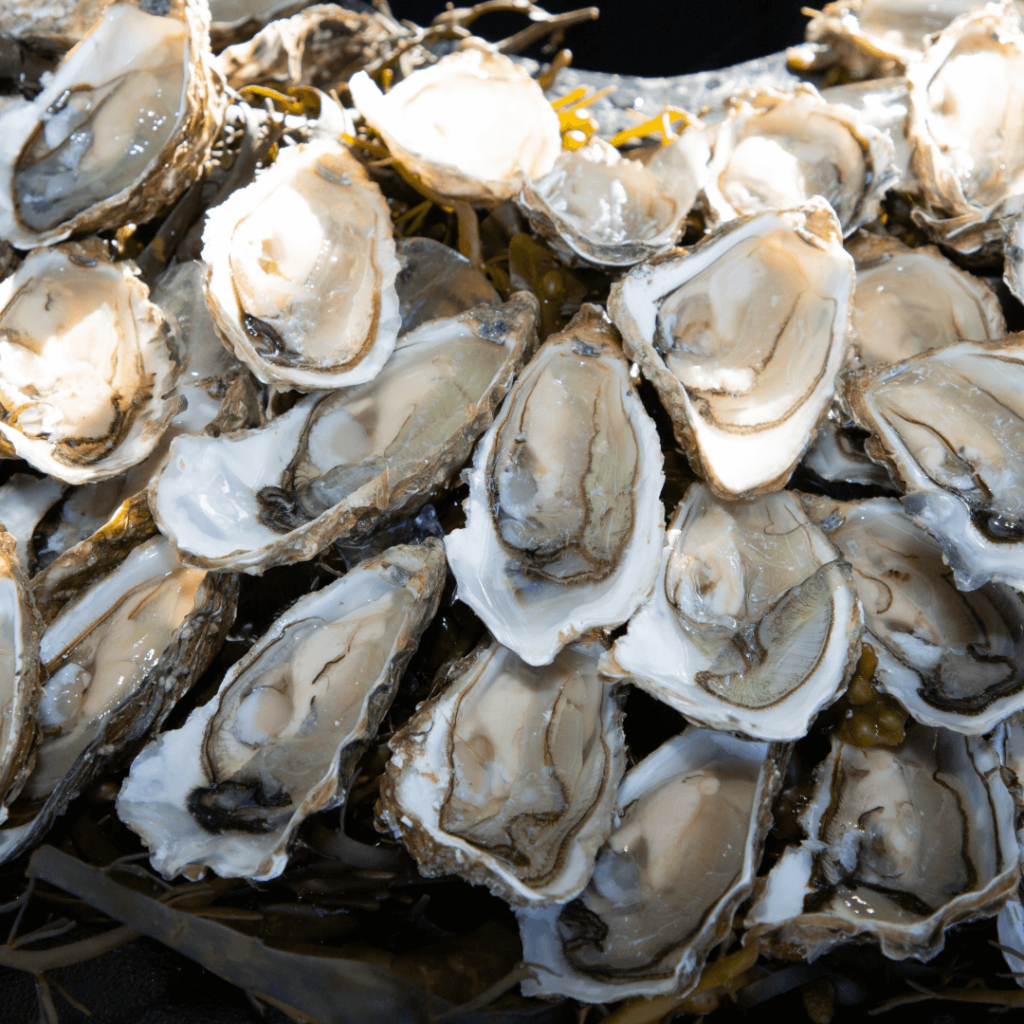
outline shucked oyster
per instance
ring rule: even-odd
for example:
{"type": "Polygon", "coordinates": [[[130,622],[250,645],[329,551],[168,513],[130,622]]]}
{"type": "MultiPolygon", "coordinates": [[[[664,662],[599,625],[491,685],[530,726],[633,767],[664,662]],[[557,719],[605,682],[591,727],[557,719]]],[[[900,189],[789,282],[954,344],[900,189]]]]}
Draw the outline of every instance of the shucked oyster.
{"type": "Polygon", "coordinates": [[[520,292],[498,309],[480,307],[459,316],[431,321],[404,335],[380,374],[368,384],[308,396],[265,427],[216,437],[181,437],[172,442],[170,461],[151,487],[153,515],[190,564],[259,572],[271,565],[310,558],[337,538],[363,535],[389,519],[415,511],[442,488],[467,459],[476,438],[487,427],[535,339],[537,299],[520,292]]]}
{"type": "Polygon", "coordinates": [[[519,377],[496,420],[478,444],[471,473],[466,526],[445,537],[449,560],[458,583],[458,596],[482,618],[497,639],[531,665],[549,664],[562,647],[592,628],[618,625],[627,620],[653,585],[663,533],[663,507],[658,499],[664,478],[660,445],[655,427],[636,394],[614,330],[600,308],[587,303],[564,330],[548,339],[519,377]]]}
{"type": "Polygon", "coordinates": [[[174,704],[208,666],[233,621],[238,579],[230,574],[212,574],[182,566],[164,537],[141,538],[155,531],[141,501],[125,511],[125,521],[72,549],[33,579],[32,585],[45,626],[39,648],[44,680],[38,714],[41,738],[33,765],[7,827],[0,829],[0,861],[14,857],[35,843],[74,797],[105,768],[112,766],[164,720],[174,704]]]}
{"type": "Polygon", "coordinates": [[[507,57],[474,40],[465,41],[461,50],[444,57],[434,65],[416,71],[383,94],[365,71],[355,74],[349,83],[353,101],[369,125],[379,132],[393,156],[432,190],[454,199],[495,200],[509,199],[519,191],[524,173],[536,181],[551,171],[562,148],[558,118],[537,82],[507,57]]]}
{"type": "Polygon", "coordinates": [[[852,108],[828,104],[811,85],[799,85],[793,93],[780,93],[770,90],[748,94],[730,101],[727,119],[717,126],[704,194],[713,224],[769,210],[784,210],[802,205],[817,194],[832,204],[845,235],[876,218],[880,201],[899,176],[893,164],[894,150],[890,137],[861,120],[852,108]]]}
{"type": "Polygon", "coordinates": [[[931,245],[911,249],[894,237],[858,232],[845,244],[855,260],[856,280],[852,318],[855,348],[862,363],[869,366],[882,362],[892,362],[961,340],[990,341],[1006,335],[1005,319],[994,291],[982,280],[959,269],[931,245]]]}
{"type": "Polygon", "coordinates": [[[1024,43],[1020,15],[1010,2],[960,17],[930,43],[923,60],[908,71],[910,106],[907,137],[913,147],[912,170],[922,186],[927,209],[913,214],[942,243],[969,255],[985,248],[1002,249],[1003,234],[999,219],[1021,210],[1024,187],[1024,126],[1018,113],[1024,103],[1024,43]]]}
{"type": "Polygon", "coordinates": [[[568,996],[588,1002],[605,1002],[637,995],[684,994],[696,984],[709,952],[729,932],[736,907],[751,893],[771,818],[770,806],[781,784],[780,763],[786,752],[784,747],[740,740],[719,732],[689,727],[683,734],[667,742],[625,775],[617,796],[624,814],[599,854],[590,883],[577,899],[560,907],[518,910],[524,958],[536,968],[534,981],[523,982],[524,995],[568,996]]]}
{"type": "Polygon", "coordinates": [[[945,930],[954,924],[992,915],[1017,886],[1020,855],[1014,832],[1014,802],[1001,776],[995,752],[986,740],[912,724],[900,746],[854,747],[834,737],[831,755],[816,769],[814,790],[800,819],[807,840],[787,849],[770,873],[765,890],[746,918],[750,939],[770,932],[770,939],[811,959],[850,939],[875,939],[886,957],[929,959],[942,949],[945,930]]]}
{"type": "Polygon", "coordinates": [[[866,444],[871,457],[886,464],[906,496],[903,500],[906,510],[938,539],[961,589],[971,590],[992,579],[1024,589],[1024,553],[1021,549],[1024,519],[1024,336],[1017,334],[993,343],[963,342],[927,352],[894,365],[884,364],[846,376],[844,396],[859,423],[874,435],[866,444]]]}
{"type": "Polygon", "coordinates": [[[15,106],[0,117],[0,236],[22,248],[60,240],[73,233],[150,219],[189,185],[207,157],[225,108],[221,88],[211,69],[207,36],[208,12],[201,0],[170,0],[166,16],[154,15],[129,2],[112,3],[89,34],[66,55],[45,87],[31,103],[15,106]]]}
{"type": "Polygon", "coordinates": [[[40,626],[27,581],[15,555],[15,542],[0,522],[0,822],[6,819],[8,803],[17,796],[32,766],[30,755],[36,734],[34,718],[39,699],[40,673],[38,650],[40,626]]]}
{"type": "Polygon", "coordinates": [[[577,645],[562,649],[550,666],[531,667],[496,642],[485,643],[453,668],[446,690],[423,705],[389,743],[393,752],[381,790],[383,820],[408,847],[427,876],[454,873],[485,885],[515,904],[534,906],[568,901],[578,895],[590,878],[597,849],[611,832],[617,786],[624,769],[625,755],[618,703],[610,687],[596,677],[601,645],[577,645]]]}
{"type": "Polygon", "coordinates": [[[802,208],[732,221],[690,250],[678,250],[638,266],[612,287],[608,310],[623,335],[624,347],[655,386],[688,458],[719,497],[751,496],[780,488],[788,479],[832,400],[835,375],[847,357],[854,276],[853,261],[843,248],[840,225],[830,206],[817,196],[802,208]]]}
{"type": "Polygon", "coordinates": [[[861,615],[849,568],[820,529],[809,522],[793,494],[779,491],[748,502],[726,502],[715,498],[703,484],[692,484],[671,522],[658,579],[650,598],[632,618],[627,632],[601,662],[602,674],[633,681],[695,722],[758,739],[787,740],[803,738],[816,712],[837,698],[848,680],[860,649],[861,615]]]}
{"type": "Polygon", "coordinates": [[[226,343],[260,380],[304,391],[358,384],[373,379],[392,352],[400,325],[399,304],[394,282],[398,270],[388,206],[379,188],[342,144],[323,140],[286,149],[254,183],[237,191],[209,214],[203,236],[203,258],[207,267],[205,286],[208,303],[226,343]]]}
{"type": "Polygon", "coordinates": [[[353,569],[336,582],[297,601],[226,675],[216,697],[192,713],[183,727],[165,733],[141,752],[119,794],[117,813],[148,844],[154,866],[168,878],[208,866],[224,877],[272,878],[283,872],[294,833],[308,815],[343,802],[359,757],[390,706],[406,663],[438,606],[445,573],[442,544],[432,538],[419,546],[397,546],[353,569]]]}
{"type": "Polygon", "coordinates": [[[173,327],[148,297],[130,262],[110,263],[100,242],[73,243],[33,253],[0,286],[0,455],[4,445],[37,468],[71,484],[107,479],[144,460],[152,451],[181,403],[168,397],[178,373],[173,327]]]}

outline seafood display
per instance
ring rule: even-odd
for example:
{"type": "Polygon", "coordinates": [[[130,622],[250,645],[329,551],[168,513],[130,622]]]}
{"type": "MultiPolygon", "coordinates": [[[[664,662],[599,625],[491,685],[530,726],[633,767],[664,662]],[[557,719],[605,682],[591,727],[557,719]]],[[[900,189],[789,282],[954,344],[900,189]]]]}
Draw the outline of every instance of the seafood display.
{"type": "Polygon", "coordinates": [[[49,970],[19,947],[75,928],[49,918],[19,937],[26,907],[85,906],[171,945],[296,1021],[666,1022],[798,991],[815,1024],[875,997],[833,982],[857,956],[917,985],[879,1009],[926,996],[1017,1007],[1024,975],[955,987],[948,954],[966,934],[987,936],[1014,973],[1024,958],[1024,186],[1024,25],[1015,3],[843,0],[811,14],[806,41],[768,71],[724,73],[702,92],[681,79],[593,87],[560,46],[563,31],[597,12],[550,14],[527,0],[445,10],[426,28],[393,18],[386,4],[308,5],[287,0],[59,0],[0,14],[0,41],[24,68],[0,98],[0,867],[0,916],[18,909],[2,963],[35,974],[43,1020],[56,1021],[49,970]],[[530,16],[527,29],[492,43],[470,26],[496,6],[530,16]],[[550,36],[544,65],[519,54],[550,36]]]}

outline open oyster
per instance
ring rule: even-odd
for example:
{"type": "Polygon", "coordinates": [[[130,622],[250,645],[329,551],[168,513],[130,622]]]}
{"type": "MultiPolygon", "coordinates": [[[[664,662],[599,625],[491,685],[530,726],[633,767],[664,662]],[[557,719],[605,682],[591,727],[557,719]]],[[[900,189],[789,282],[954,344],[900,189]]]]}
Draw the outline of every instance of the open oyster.
{"type": "Polygon", "coordinates": [[[758,739],[789,740],[804,737],[815,714],[841,694],[860,652],[861,615],[849,568],[820,529],[809,522],[794,494],[779,491],[748,502],[726,502],[715,498],[704,484],[692,484],[670,523],[660,574],[650,598],[631,619],[628,631],[601,662],[602,675],[631,680],[697,723],[758,739]]]}
{"type": "Polygon", "coordinates": [[[1006,335],[1006,324],[999,301],[990,287],[982,280],[959,269],[931,245],[912,249],[893,237],[861,232],[847,240],[846,247],[855,259],[856,281],[852,318],[855,348],[863,364],[869,366],[884,362],[893,362],[960,340],[990,341],[1006,335]]]}
{"type": "Polygon", "coordinates": [[[927,227],[939,241],[966,254],[983,253],[985,248],[1002,249],[1003,231],[998,219],[1022,210],[1024,187],[1024,125],[1017,114],[1024,102],[1024,40],[1019,12],[1009,3],[989,6],[956,20],[929,44],[923,60],[907,71],[910,102],[908,138],[913,147],[912,170],[922,187],[927,210],[915,210],[914,218],[927,227]]]}
{"type": "Polygon", "coordinates": [[[154,450],[180,403],[168,396],[178,375],[173,327],[153,303],[130,262],[108,263],[103,245],[96,240],[33,252],[0,286],[0,446],[6,441],[13,453],[39,469],[71,484],[107,479],[142,461],[154,450]]]}
{"type": "Polygon", "coordinates": [[[224,113],[224,98],[211,68],[207,34],[208,12],[202,0],[170,0],[164,17],[125,1],[108,5],[96,26],[63,59],[37,97],[0,115],[0,236],[22,248],[61,240],[73,233],[147,220],[176,198],[194,180],[206,159],[224,113]]]}
{"type": "Polygon", "coordinates": [[[1024,707],[1024,598],[1004,583],[988,583],[968,593],[957,589],[938,542],[911,520],[897,500],[884,498],[848,503],[806,497],[805,504],[852,565],[853,576],[864,611],[866,638],[878,656],[876,679],[920,722],[978,736],[988,732],[1003,719],[1024,707]]]}
{"type": "Polygon", "coordinates": [[[226,675],[216,697],[192,713],[182,728],[164,733],[137,757],[119,795],[118,815],[144,839],[155,867],[168,878],[183,872],[195,877],[206,865],[225,877],[273,878],[284,870],[291,840],[302,821],[311,814],[343,803],[359,758],[389,708],[403,670],[439,603],[445,572],[443,546],[432,537],[419,546],[397,546],[359,565],[334,583],[297,601],[226,675]]]}
{"type": "Polygon", "coordinates": [[[288,148],[254,183],[232,195],[209,214],[203,236],[203,259],[207,267],[205,286],[208,304],[226,343],[260,380],[304,391],[365,383],[376,375],[393,350],[400,323],[398,299],[394,283],[398,270],[388,206],[379,188],[342,144],[323,140],[288,148]]]}
{"type": "Polygon", "coordinates": [[[843,249],[839,221],[826,201],[815,196],[805,207],[732,221],[690,250],[675,251],[638,266],[612,287],[608,310],[623,335],[624,347],[654,385],[673,422],[675,433],[691,463],[720,497],[750,496],[778,489],[787,481],[833,398],[835,375],[847,358],[854,279],[853,259],[843,249]]]}
{"type": "Polygon", "coordinates": [[[605,1002],[637,995],[684,994],[696,984],[710,950],[728,934],[736,907],[751,893],[771,818],[770,806],[781,784],[780,765],[786,748],[740,740],[719,732],[691,728],[666,743],[627,773],[617,792],[623,815],[598,855],[592,879],[580,897],[562,906],[518,910],[524,960],[536,967],[536,980],[523,982],[524,995],[569,996],[588,1002],[605,1002]]]}
{"type": "Polygon", "coordinates": [[[182,566],[168,541],[161,536],[144,537],[155,532],[141,502],[124,511],[124,522],[68,551],[31,581],[45,626],[38,649],[44,677],[38,714],[41,737],[32,771],[26,780],[8,826],[0,830],[0,860],[9,860],[34,844],[75,796],[104,769],[112,766],[162,722],[175,703],[206,668],[234,620],[238,578],[228,574],[215,575],[182,566]]]}
{"type": "Polygon", "coordinates": [[[904,493],[904,507],[939,540],[960,589],[971,590],[992,579],[1024,589],[1024,554],[1020,546],[1024,522],[1024,335],[1013,335],[994,343],[963,342],[923,353],[894,365],[884,364],[846,376],[843,395],[860,424],[875,435],[866,443],[870,457],[885,463],[904,493]]]}
{"type": "Polygon", "coordinates": [[[418,509],[449,481],[467,459],[476,438],[487,427],[535,339],[537,299],[520,292],[498,309],[482,306],[455,317],[430,321],[405,335],[379,375],[366,385],[310,395],[262,428],[214,436],[181,437],[172,442],[170,461],[151,487],[153,515],[190,564],[262,572],[267,566],[309,558],[338,538],[364,535],[386,521],[418,509]]]}
{"type": "Polygon", "coordinates": [[[766,888],[747,916],[748,936],[813,958],[850,939],[877,941],[886,957],[929,959],[941,950],[947,927],[993,914],[1017,887],[1020,855],[1014,832],[1014,802],[1001,776],[996,752],[986,740],[912,724],[900,746],[855,747],[834,737],[831,752],[816,770],[814,790],[800,819],[807,840],[786,850],[768,875],[766,888]]]}
{"type": "Polygon", "coordinates": [[[563,151],[552,170],[536,183],[527,178],[517,201],[535,231],[549,239],[556,250],[573,261],[578,257],[591,264],[607,266],[628,266],[671,248],[680,237],[702,181],[694,172],[690,190],[671,187],[657,175],[657,154],[648,165],[623,157],[619,151],[595,135],[580,149],[563,151]]]}
{"type": "Polygon", "coordinates": [[[731,100],[726,120],[717,127],[704,195],[713,224],[770,210],[783,210],[800,206],[817,194],[832,204],[845,235],[876,218],[881,199],[897,180],[898,172],[893,165],[894,149],[890,137],[861,120],[852,108],[828,104],[812,86],[801,84],[792,93],[756,92],[731,100]]]}
{"type": "Polygon", "coordinates": [[[612,829],[616,790],[626,764],[620,710],[612,689],[596,677],[602,645],[576,645],[563,649],[549,666],[531,667],[498,643],[484,643],[450,671],[448,688],[421,706],[389,743],[393,753],[381,789],[382,820],[408,847],[426,875],[457,874],[488,887],[514,904],[534,906],[568,901],[578,895],[590,878],[596,853],[612,829]]]}
{"type": "Polygon", "coordinates": [[[520,376],[494,422],[478,444],[471,473],[466,526],[445,537],[449,561],[458,583],[458,597],[473,608],[498,640],[531,665],[549,664],[561,648],[592,628],[615,626],[627,620],[650,590],[656,572],[663,531],[663,507],[658,499],[664,479],[662,456],[655,426],[638,399],[614,329],[600,308],[587,303],[565,329],[547,340],[520,376]]]}
{"type": "Polygon", "coordinates": [[[39,523],[64,493],[67,486],[50,476],[38,477],[23,473],[14,473],[0,488],[0,520],[15,543],[15,555],[22,570],[29,577],[35,572],[35,555],[32,544],[33,535],[39,523]]]}
{"type": "Polygon", "coordinates": [[[525,174],[536,181],[551,171],[562,148],[558,118],[539,85],[523,69],[479,40],[464,40],[461,49],[442,58],[434,65],[416,71],[383,94],[365,71],[355,74],[349,83],[353,101],[369,125],[379,132],[394,157],[430,189],[450,198],[473,200],[504,200],[519,192],[525,174]]]}
{"type": "Polygon", "coordinates": [[[16,557],[14,540],[0,522],[0,823],[6,819],[8,805],[18,794],[33,764],[31,753],[36,737],[35,715],[40,695],[40,671],[38,650],[40,626],[26,578],[16,557]]]}

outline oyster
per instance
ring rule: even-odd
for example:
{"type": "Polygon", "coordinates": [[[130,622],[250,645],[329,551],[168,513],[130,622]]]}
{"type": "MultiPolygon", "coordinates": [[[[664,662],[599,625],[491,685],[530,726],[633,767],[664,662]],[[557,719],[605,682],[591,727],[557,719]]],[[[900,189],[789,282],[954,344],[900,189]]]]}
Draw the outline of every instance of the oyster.
{"type": "Polygon", "coordinates": [[[168,397],[178,373],[174,328],[148,298],[148,289],[139,281],[131,262],[108,263],[101,242],[68,244],[32,253],[0,286],[0,441],[35,467],[71,484],[107,479],[142,461],[153,451],[179,407],[179,401],[168,397]]]}
{"type": "Polygon", "coordinates": [[[587,1002],[606,1002],[636,995],[684,994],[696,984],[710,950],[728,934],[736,907],[751,894],[771,817],[770,805],[781,784],[779,763],[785,759],[784,747],[740,740],[714,731],[688,728],[628,772],[617,793],[623,816],[598,855],[592,879],[579,898],[560,907],[518,909],[524,960],[536,967],[536,979],[522,983],[524,995],[569,996],[587,1002]]]}
{"type": "Polygon", "coordinates": [[[614,330],[600,308],[586,303],[563,332],[548,338],[520,376],[496,419],[478,445],[469,479],[466,526],[446,536],[446,547],[461,599],[480,616],[496,638],[530,665],[549,664],[563,646],[593,628],[616,626],[627,620],[649,591],[656,573],[663,528],[663,509],[658,497],[664,480],[662,455],[655,427],[638,398],[614,330]]]}
{"type": "Polygon", "coordinates": [[[1024,304],[1024,212],[1012,216],[1003,221],[1004,239],[1004,263],[1003,280],[1014,296],[1024,304]]]}
{"type": "Polygon", "coordinates": [[[181,437],[172,442],[170,462],[151,487],[153,515],[190,564],[262,572],[267,566],[310,558],[337,538],[364,535],[390,519],[413,512],[443,488],[468,457],[473,443],[490,421],[534,341],[538,300],[520,292],[498,309],[482,306],[456,317],[427,322],[404,336],[379,375],[366,385],[310,395],[262,428],[216,437],[181,437]]]}
{"type": "Polygon", "coordinates": [[[963,342],[923,353],[895,365],[883,364],[845,377],[844,396],[859,424],[874,434],[867,444],[868,455],[885,464],[906,496],[903,500],[906,510],[939,540],[960,589],[971,590],[992,579],[1024,589],[1024,554],[1019,549],[1024,526],[1024,352],[1024,335],[1012,335],[995,343],[963,342]]]}
{"type": "Polygon", "coordinates": [[[26,578],[16,558],[14,541],[0,522],[0,822],[6,820],[8,806],[21,789],[32,766],[32,750],[36,737],[35,715],[40,695],[40,670],[38,650],[40,626],[26,578]]]}
{"type": "Polygon", "coordinates": [[[864,611],[866,638],[878,656],[877,681],[921,723],[976,735],[986,733],[1009,715],[1024,708],[1024,598],[1006,584],[990,583],[966,593],[955,588],[952,570],[944,563],[940,544],[911,520],[897,500],[882,498],[846,503],[807,497],[804,504],[853,566],[853,576],[864,611]]]}
{"type": "Polygon", "coordinates": [[[608,310],[622,333],[626,353],[639,363],[672,418],[675,434],[693,466],[720,497],[750,496],[778,489],[787,481],[833,398],[835,375],[847,358],[854,277],[853,259],[843,250],[840,225],[828,203],[817,197],[797,210],[767,213],[731,222],[690,250],[679,250],[635,267],[612,287],[608,310]]]}
{"type": "Polygon", "coordinates": [[[512,903],[532,906],[564,902],[577,896],[590,878],[596,853],[612,829],[616,790],[626,763],[618,700],[596,675],[602,645],[573,645],[562,650],[548,667],[531,667],[497,642],[484,643],[452,669],[446,690],[425,703],[389,742],[393,752],[381,789],[382,821],[405,843],[426,875],[458,874],[475,883],[482,883],[512,903]]]}
{"type": "Polygon", "coordinates": [[[962,339],[982,341],[996,340],[1006,334],[1006,323],[998,300],[992,289],[982,280],[959,269],[931,245],[911,249],[896,238],[859,232],[845,243],[856,264],[856,283],[852,316],[855,348],[863,364],[869,366],[884,362],[894,362],[962,339]]]}
{"type": "Polygon", "coordinates": [[[791,94],[767,90],[748,94],[730,101],[725,121],[717,126],[704,196],[713,224],[770,210],[784,210],[800,206],[816,195],[830,202],[846,235],[876,218],[880,201],[897,180],[892,139],[863,121],[852,108],[826,103],[814,87],[801,83],[791,94]]]}
{"type": "Polygon", "coordinates": [[[989,6],[955,21],[929,44],[923,60],[907,71],[910,105],[907,137],[914,148],[911,168],[922,187],[926,210],[914,210],[914,216],[938,241],[963,253],[984,256],[987,249],[1002,250],[1003,232],[998,219],[1021,211],[1024,188],[1024,127],[1017,113],[1024,102],[1024,40],[1020,16],[1011,3],[989,6]]]}
{"type": "Polygon", "coordinates": [[[548,238],[559,253],[574,262],[577,257],[585,262],[603,266],[628,266],[671,248],[682,234],[690,208],[694,205],[699,187],[696,174],[689,192],[677,191],[657,176],[655,157],[648,166],[621,156],[619,151],[595,135],[581,149],[563,151],[549,173],[536,182],[527,177],[517,201],[534,231],[548,238]]]}
{"type": "Polygon", "coordinates": [[[551,171],[562,149],[558,117],[537,82],[512,61],[479,40],[463,40],[461,49],[410,75],[383,94],[365,71],[359,71],[349,82],[352,99],[365,119],[384,139],[392,156],[429,188],[452,199],[487,201],[509,199],[519,192],[524,174],[536,181],[551,171]]]}
{"type": "Polygon", "coordinates": [[[216,697],[192,713],[182,728],[164,733],[137,757],[118,797],[117,813],[149,846],[153,865],[168,878],[184,872],[193,877],[206,865],[225,877],[273,878],[284,870],[291,840],[302,821],[311,814],[343,803],[359,757],[389,708],[406,664],[438,605],[445,574],[443,546],[432,537],[419,546],[397,546],[359,565],[334,583],[297,601],[226,675],[216,697]]]}
{"type": "Polygon", "coordinates": [[[887,470],[870,459],[864,449],[863,440],[861,436],[843,428],[840,422],[841,413],[834,406],[806,451],[801,464],[821,480],[872,487],[876,492],[896,493],[887,470]]]}
{"type": "Polygon", "coordinates": [[[22,473],[15,473],[0,488],[0,519],[15,543],[15,554],[22,570],[26,575],[31,576],[35,568],[35,557],[32,548],[32,539],[38,524],[64,493],[65,485],[51,477],[37,477],[22,473]]]}
{"type": "Polygon", "coordinates": [[[208,12],[202,0],[170,0],[166,17],[149,13],[128,2],[107,5],[99,22],[64,58],[37,97],[0,115],[0,236],[22,248],[59,241],[74,233],[148,220],[175,199],[194,180],[206,160],[225,112],[221,86],[211,67],[207,34],[208,12]]]}
{"type": "Polygon", "coordinates": [[[699,724],[764,740],[790,740],[804,737],[814,716],[843,692],[860,651],[861,615],[850,570],[821,530],[809,522],[794,494],[779,491],[748,502],[726,502],[715,498],[704,484],[692,484],[671,521],[658,579],[650,598],[630,620],[628,631],[601,661],[602,675],[630,680],[699,724]]]}
{"type": "Polygon", "coordinates": [[[379,188],[341,144],[324,140],[290,147],[252,185],[237,191],[209,214],[203,236],[203,259],[207,267],[205,288],[208,304],[226,344],[262,381],[304,391],[365,383],[376,375],[393,350],[400,323],[399,305],[394,283],[399,267],[395,254],[389,209],[379,188]]]}
{"type": "Polygon", "coordinates": [[[161,536],[144,537],[154,531],[142,505],[124,511],[125,523],[75,547],[34,578],[32,586],[44,623],[39,649],[44,679],[38,713],[41,735],[33,768],[12,811],[12,823],[0,830],[0,861],[13,858],[36,843],[71,800],[100,773],[131,753],[150,731],[158,728],[175,703],[211,662],[234,618],[238,579],[230,574],[214,575],[180,565],[170,544],[161,536]]]}
{"type": "Polygon", "coordinates": [[[912,724],[900,746],[855,747],[833,737],[831,753],[816,771],[812,794],[800,821],[807,839],[787,849],[769,874],[765,889],[745,919],[749,939],[786,948],[811,959],[850,939],[877,940],[885,957],[929,959],[942,949],[945,930],[955,924],[993,915],[1018,885],[1020,856],[1014,832],[1014,803],[1001,776],[995,751],[985,740],[912,724]]]}

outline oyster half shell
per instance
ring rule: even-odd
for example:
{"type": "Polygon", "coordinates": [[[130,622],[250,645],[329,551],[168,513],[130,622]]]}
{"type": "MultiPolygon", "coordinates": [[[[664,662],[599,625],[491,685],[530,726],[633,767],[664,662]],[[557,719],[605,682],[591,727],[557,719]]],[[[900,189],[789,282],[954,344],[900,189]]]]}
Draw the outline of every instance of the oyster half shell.
{"type": "Polygon", "coordinates": [[[459,874],[471,882],[482,883],[513,904],[536,906],[567,901],[578,895],[590,878],[597,850],[612,829],[617,787],[626,763],[618,699],[596,676],[601,644],[575,645],[563,649],[549,666],[531,667],[502,645],[490,641],[454,667],[446,690],[422,705],[389,743],[393,752],[381,789],[382,820],[406,845],[426,875],[459,874]]]}
{"type": "Polygon", "coordinates": [[[567,996],[587,1002],[605,1002],[634,996],[683,995],[696,984],[709,952],[729,931],[735,909],[751,892],[771,819],[770,806],[781,785],[780,764],[787,757],[785,746],[744,741],[717,731],[692,728],[666,743],[628,772],[618,790],[623,815],[598,855],[592,879],[579,898],[560,907],[517,910],[525,960],[537,967],[536,979],[522,983],[524,995],[567,996]]]}
{"type": "Polygon", "coordinates": [[[854,279],[853,260],[843,248],[839,221],[827,202],[817,196],[801,208],[732,221],[690,250],[677,250],[637,266],[612,287],[608,310],[623,335],[624,348],[654,385],[673,422],[675,434],[693,466],[719,497],[748,497],[778,489],[788,480],[833,399],[835,375],[847,358],[854,279]]]}
{"type": "Polygon", "coordinates": [[[342,144],[324,140],[287,148],[253,184],[237,191],[209,214],[203,235],[204,285],[208,304],[227,346],[263,381],[303,391],[356,385],[374,378],[393,350],[401,321],[395,279],[400,267],[396,258],[389,208],[379,188],[342,144]]]}
{"type": "Polygon", "coordinates": [[[71,234],[148,220],[171,202],[198,176],[222,121],[225,105],[220,79],[213,73],[207,33],[209,13],[203,0],[171,0],[165,17],[150,13],[131,3],[111,3],[91,31],[65,56],[37,98],[0,114],[0,236],[22,249],[61,240],[71,234]]]}
{"type": "Polygon", "coordinates": [[[792,740],[804,737],[815,714],[841,694],[860,652],[861,614],[849,567],[821,530],[808,520],[794,494],[779,491],[745,503],[717,500],[704,484],[692,484],[670,523],[659,576],[650,598],[631,619],[627,632],[601,662],[602,675],[631,680],[696,723],[762,740],[792,740]]]}
{"type": "Polygon", "coordinates": [[[627,620],[653,585],[663,533],[663,508],[658,498],[664,480],[662,455],[655,427],[636,394],[616,333],[600,308],[586,303],[564,331],[549,338],[522,372],[494,422],[478,444],[469,481],[466,526],[446,536],[447,554],[458,584],[458,596],[480,616],[497,639],[530,665],[549,664],[561,648],[592,628],[615,626],[627,620]]]}
{"type": "Polygon", "coordinates": [[[131,262],[109,263],[102,244],[94,240],[32,252],[12,275],[0,284],[0,445],[6,442],[15,455],[62,481],[78,485],[119,475],[151,454],[182,402],[169,396],[179,372],[174,327],[148,297],[148,291],[131,262]]]}
{"type": "Polygon", "coordinates": [[[404,668],[438,605],[445,574],[443,546],[432,537],[419,546],[397,546],[359,565],[334,583],[297,601],[226,675],[216,697],[192,713],[182,728],[166,732],[141,752],[121,790],[117,805],[118,814],[149,846],[153,866],[169,879],[183,872],[194,878],[209,867],[224,877],[274,878],[284,870],[291,840],[302,821],[312,813],[342,804],[359,758],[390,705],[404,668]]]}

